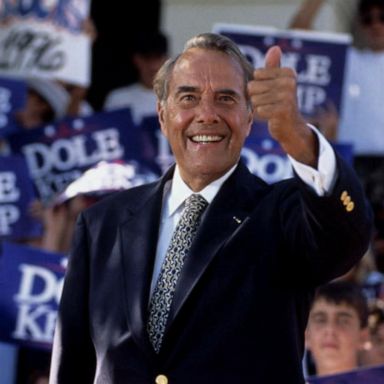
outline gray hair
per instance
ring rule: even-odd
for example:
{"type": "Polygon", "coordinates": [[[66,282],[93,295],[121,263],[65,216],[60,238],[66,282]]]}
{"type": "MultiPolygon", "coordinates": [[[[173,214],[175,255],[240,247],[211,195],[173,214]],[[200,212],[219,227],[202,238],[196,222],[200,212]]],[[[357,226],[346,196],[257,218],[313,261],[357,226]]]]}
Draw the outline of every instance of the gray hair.
{"type": "Polygon", "coordinates": [[[168,59],[159,70],[154,79],[154,90],[157,96],[158,100],[162,103],[167,100],[169,87],[169,83],[173,69],[180,58],[187,50],[194,48],[198,48],[222,52],[227,55],[235,59],[240,65],[243,71],[244,83],[244,89],[248,104],[250,105],[250,103],[246,89],[247,82],[253,79],[253,66],[241,52],[237,45],[230,39],[222,35],[211,33],[204,33],[196,36],[187,41],[182,52],[174,58],[168,59]]]}

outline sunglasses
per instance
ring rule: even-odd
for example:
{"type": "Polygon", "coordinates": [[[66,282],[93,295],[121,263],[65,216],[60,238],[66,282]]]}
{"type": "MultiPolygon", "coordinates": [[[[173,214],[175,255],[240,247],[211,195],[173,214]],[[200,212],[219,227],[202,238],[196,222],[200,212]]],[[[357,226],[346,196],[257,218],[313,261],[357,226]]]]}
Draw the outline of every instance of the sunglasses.
{"type": "Polygon", "coordinates": [[[375,17],[372,13],[368,13],[364,15],[362,15],[360,19],[362,24],[366,26],[372,25],[375,21],[379,21],[380,23],[384,24],[384,11],[382,11],[376,16],[375,17]]]}

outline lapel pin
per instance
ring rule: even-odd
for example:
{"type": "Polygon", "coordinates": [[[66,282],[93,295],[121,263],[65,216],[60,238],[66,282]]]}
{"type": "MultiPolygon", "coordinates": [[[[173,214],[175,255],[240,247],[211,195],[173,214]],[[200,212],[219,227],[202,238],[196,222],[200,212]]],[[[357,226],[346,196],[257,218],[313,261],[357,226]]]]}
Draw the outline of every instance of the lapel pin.
{"type": "Polygon", "coordinates": [[[235,216],[233,216],[233,219],[239,224],[243,221],[241,220],[235,216]]]}

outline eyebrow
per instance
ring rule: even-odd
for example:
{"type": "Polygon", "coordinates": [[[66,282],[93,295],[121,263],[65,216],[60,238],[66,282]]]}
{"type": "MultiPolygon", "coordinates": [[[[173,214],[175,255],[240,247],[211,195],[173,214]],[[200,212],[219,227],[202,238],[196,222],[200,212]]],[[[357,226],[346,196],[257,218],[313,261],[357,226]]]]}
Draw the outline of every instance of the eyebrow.
{"type": "MultiPolygon", "coordinates": [[[[177,88],[176,95],[178,95],[184,93],[190,93],[188,92],[194,93],[199,91],[199,88],[194,86],[187,86],[183,85],[185,86],[180,86],[177,88]]],[[[237,92],[232,89],[227,88],[223,88],[216,91],[214,92],[217,94],[223,94],[235,97],[235,98],[239,98],[240,96],[237,92]]]]}
{"type": "MultiPolygon", "coordinates": [[[[352,313],[344,311],[340,312],[338,312],[334,315],[338,318],[343,317],[353,318],[353,317],[352,313]]],[[[325,317],[328,315],[325,311],[315,311],[317,312],[313,312],[310,317],[312,318],[325,317]]]]}
{"type": "Polygon", "coordinates": [[[336,317],[341,318],[339,317],[344,317],[353,318],[353,315],[349,312],[340,312],[336,314],[336,317]]]}
{"type": "Polygon", "coordinates": [[[180,86],[177,88],[176,95],[183,93],[187,93],[191,92],[193,93],[198,91],[199,89],[198,87],[190,86],[180,86]]]}

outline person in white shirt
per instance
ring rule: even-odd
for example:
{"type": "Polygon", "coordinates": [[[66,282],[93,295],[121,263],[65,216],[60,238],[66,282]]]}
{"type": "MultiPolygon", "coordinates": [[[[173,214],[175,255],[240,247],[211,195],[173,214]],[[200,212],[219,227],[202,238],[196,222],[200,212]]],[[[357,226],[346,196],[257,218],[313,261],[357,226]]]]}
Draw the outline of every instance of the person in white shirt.
{"type": "MultiPolygon", "coordinates": [[[[336,110],[331,108],[316,119],[319,123],[319,127],[331,140],[335,141],[352,143],[354,152],[357,157],[366,156],[384,156],[384,110],[381,102],[382,90],[384,86],[384,75],[383,71],[384,61],[384,0],[359,0],[356,7],[355,22],[359,35],[360,43],[359,47],[351,46],[347,52],[346,68],[344,80],[344,90],[342,100],[342,109],[339,118],[336,110]]],[[[305,0],[290,22],[290,28],[311,29],[315,18],[325,0],[305,0]]]]}
{"type": "Polygon", "coordinates": [[[108,111],[123,108],[130,108],[134,122],[140,124],[143,118],[149,116],[156,116],[156,96],[153,90],[153,80],[157,72],[168,57],[168,41],[166,36],[160,32],[155,33],[143,33],[137,36],[134,46],[132,60],[137,70],[138,81],[130,85],[112,90],[107,96],[104,105],[104,109],[108,111]]]}

